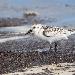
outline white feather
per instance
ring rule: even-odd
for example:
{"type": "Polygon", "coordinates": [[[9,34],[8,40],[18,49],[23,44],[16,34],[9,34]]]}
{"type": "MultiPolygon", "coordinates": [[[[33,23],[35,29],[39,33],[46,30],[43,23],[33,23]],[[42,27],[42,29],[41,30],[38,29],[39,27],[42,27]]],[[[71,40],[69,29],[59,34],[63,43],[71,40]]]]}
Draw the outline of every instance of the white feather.
{"type": "Polygon", "coordinates": [[[64,39],[68,39],[68,35],[69,36],[73,34],[75,34],[75,31],[70,31],[62,28],[56,27],[52,27],[48,28],[50,27],[46,28],[46,26],[39,24],[35,24],[37,25],[33,25],[32,27],[34,34],[42,39],[49,41],[50,43],[64,39]]]}

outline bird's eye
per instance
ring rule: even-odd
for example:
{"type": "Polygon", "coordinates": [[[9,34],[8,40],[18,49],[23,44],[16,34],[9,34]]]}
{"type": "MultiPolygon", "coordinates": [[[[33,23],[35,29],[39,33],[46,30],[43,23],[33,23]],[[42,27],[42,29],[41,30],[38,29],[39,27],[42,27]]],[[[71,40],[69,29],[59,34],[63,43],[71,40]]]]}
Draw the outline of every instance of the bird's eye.
{"type": "Polygon", "coordinates": [[[34,27],[33,27],[34,29],[36,28],[34,27]]]}

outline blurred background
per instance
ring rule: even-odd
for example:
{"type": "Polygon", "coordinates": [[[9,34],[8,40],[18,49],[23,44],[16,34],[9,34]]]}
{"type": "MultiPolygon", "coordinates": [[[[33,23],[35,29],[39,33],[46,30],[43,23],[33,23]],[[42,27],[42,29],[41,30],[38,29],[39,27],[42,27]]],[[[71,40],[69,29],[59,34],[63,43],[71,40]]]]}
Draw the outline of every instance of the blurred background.
{"type": "Polygon", "coordinates": [[[75,0],[0,0],[1,1],[0,4],[0,17],[3,18],[9,18],[7,17],[14,18],[25,18],[23,14],[25,14],[27,12],[34,11],[32,12],[37,12],[39,14],[37,18],[37,22],[40,18],[40,22],[46,24],[51,25],[49,24],[53,25],[57,25],[62,26],[60,25],[74,26],[75,22],[75,9],[74,11],[75,7],[75,0]]]}

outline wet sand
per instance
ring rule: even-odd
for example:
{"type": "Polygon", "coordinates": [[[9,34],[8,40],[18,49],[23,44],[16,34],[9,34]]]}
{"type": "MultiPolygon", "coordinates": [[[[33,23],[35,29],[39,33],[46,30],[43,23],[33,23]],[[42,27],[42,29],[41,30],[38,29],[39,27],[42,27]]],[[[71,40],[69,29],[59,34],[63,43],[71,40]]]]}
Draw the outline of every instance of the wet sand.
{"type": "Polygon", "coordinates": [[[16,40],[4,42],[5,43],[0,43],[0,61],[1,59],[0,64],[0,74],[4,74],[4,73],[8,74],[6,73],[19,72],[17,71],[22,72],[26,67],[28,68],[32,68],[30,67],[37,66],[46,65],[54,63],[56,64],[61,63],[66,63],[64,62],[71,63],[75,62],[75,47],[74,36],[71,36],[68,41],[62,41],[58,42],[58,49],[56,54],[54,51],[54,44],[52,44],[52,49],[50,50],[46,50],[47,48],[49,49],[49,43],[38,38],[31,36],[29,38],[25,39],[16,40]]]}

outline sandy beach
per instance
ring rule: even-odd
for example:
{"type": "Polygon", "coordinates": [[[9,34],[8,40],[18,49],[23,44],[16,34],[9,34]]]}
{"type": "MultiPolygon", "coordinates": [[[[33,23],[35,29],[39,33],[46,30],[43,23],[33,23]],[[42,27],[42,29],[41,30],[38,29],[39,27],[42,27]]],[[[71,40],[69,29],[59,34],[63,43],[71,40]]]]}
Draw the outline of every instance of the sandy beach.
{"type": "Polygon", "coordinates": [[[0,75],[75,75],[75,33],[68,37],[68,40],[61,40],[57,41],[57,52],[55,52],[54,43],[51,43],[51,44],[47,41],[40,38],[39,38],[32,33],[32,34],[25,35],[26,32],[31,28],[33,24],[41,24],[48,27],[48,26],[52,27],[53,26],[62,28],[70,30],[75,31],[75,1],[73,0],[1,0],[0,5],[0,75]],[[50,48],[51,45],[51,50],[50,48]]]}

